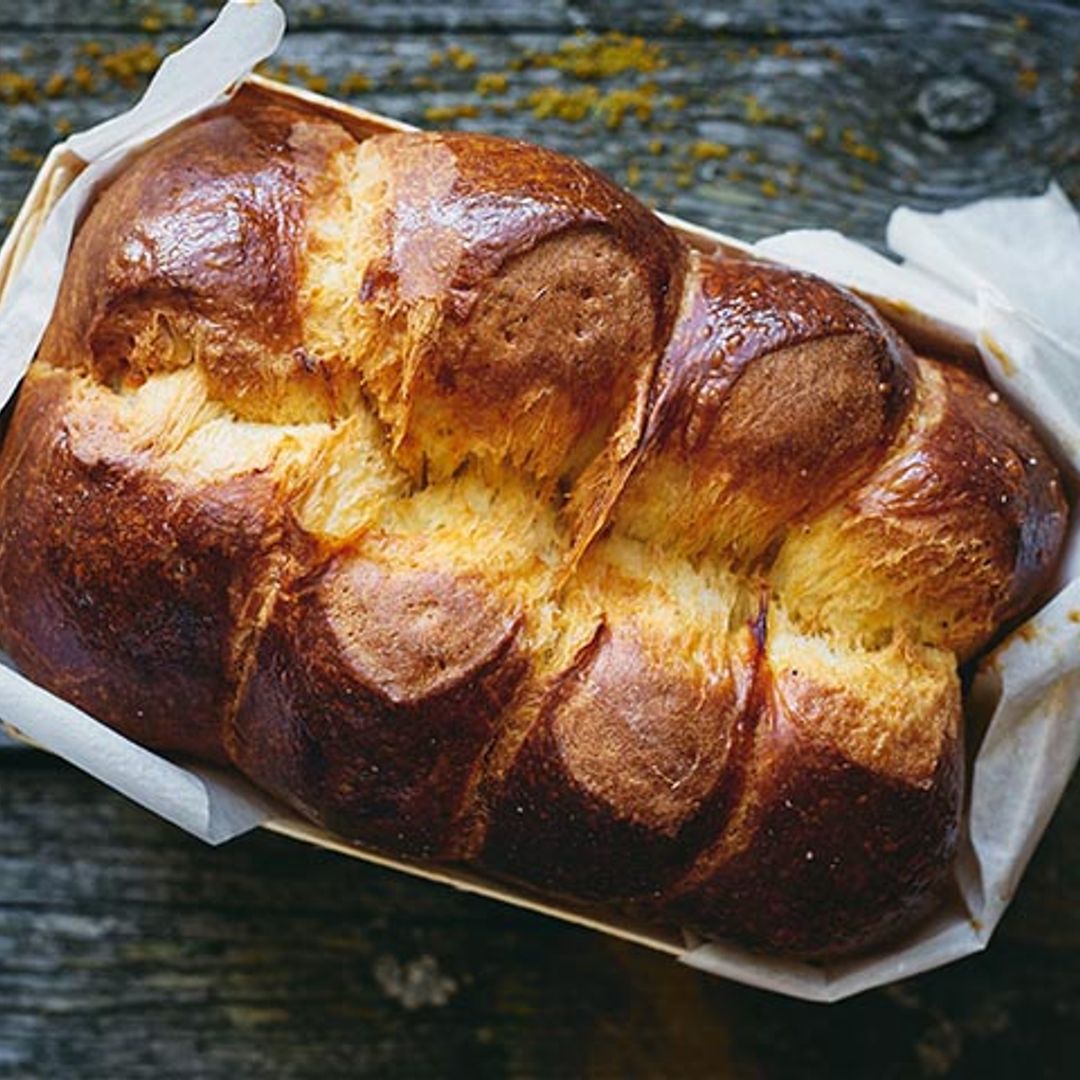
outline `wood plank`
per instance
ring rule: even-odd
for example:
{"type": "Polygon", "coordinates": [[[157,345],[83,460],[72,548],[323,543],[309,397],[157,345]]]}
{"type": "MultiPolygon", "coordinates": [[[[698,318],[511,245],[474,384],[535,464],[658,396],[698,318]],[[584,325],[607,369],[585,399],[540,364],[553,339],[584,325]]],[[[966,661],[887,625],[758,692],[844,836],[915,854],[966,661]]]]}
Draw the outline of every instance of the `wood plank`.
{"type": "MultiPolygon", "coordinates": [[[[347,30],[357,32],[404,32],[542,29],[564,33],[582,29],[613,29],[625,32],[693,36],[702,31],[749,37],[774,38],[781,34],[856,36],[885,31],[912,33],[936,32],[942,25],[975,26],[988,23],[1011,23],[1019,13],[1033,20],[1060,21],[1078,8],[1075,0],[1025,0],[1021,3],[988,2],[953,5],[917,0],[888,6],[875,0],[818,0],[813,4],[776,0],[766,4],[740,0],[719,5],[705,0],[591,0],[588,4],[562,0],[474,0],[456,5],[435,0],[364,0],[279,0],[287,12],[291,31],[347,30]]],[[[0,0],[0,24],[28,32],[75,28],[162,32],[176,28],[188,32],[208,22],[220,7],[221,0],[42,0],[29,4],[21,0],[0,0]]]]}
{"type": "Polygon", "coordinates": [[[939,1076],[952,1069],[972,1076],[1068,1076],[1080,999],[1080,862],[1069,848],[1080,819],[1080,789],[1072,789],[990,952],[947,969],[825,1010],[714,980],[632,946],[259,833],[214,851],[191,840],[88,779],[33,751],[3,769],[0,798],[0,1076],[229,1076],[497,1075],[502,1076],[939,1076]]]}
{"type": "MultiPolygon", "coordinates": [[[[889,210],[899,202],[935,207],[994,193],[1040,191],[1053,176],[1080,199],[1080,98],[1077,94],[1080,19],[1035,21],[1019,29],[1014,16],[953,13],[931,29],[906,9],[873,27],[829,36],[812,27],[751,43],[729,37],[671,36],[650,43],[664,67],[589,80],[573,79],[544,61],[567,39],[538,33],[354,34],[334,29],[293,33],[280,53],[291,77],[334,91],[361,74],[372,88],[350,96],[367,106],[421,125],[476,128],[538,141],[588,159],[653,203],[684,217],[751,239],[790,226],[826,225],[878,242],[889,210]],[[992,113],[983,129],[951,139],[930,129],[917,110],[920,92],[961,70],[992,96],[992,113]],[[651,113],[643,122],[630,112],[617,129],[606,126],[619,92],[628,92],[651,113]],[[547,93],[547,107],[588,114],[578,122],[536,115],[547,93]],[[482,76],[506,76],[507,90],[478,95],[477,80],[482,76]],[[600,103],[589,109],[584,99],[592,92],[600,103]]],[[[0,216],[10,218],[29,182],[34,160],[57,138],[57,127],[86,127],[130,103],[142,78],[117,75],[117,55],[136,47],[161,51],[180,40],[177,35],[94,34],[105,58],[85,57],[86,34],[58,31],[41,38],[7,30],[0,32],[0,68],[32,80],[39,95],[55,75],[68,77],[57,97],[0,105],[0,216]],[[93,75],[93,93],[83,93],[69,78],[80,63],[93,75]]]]}

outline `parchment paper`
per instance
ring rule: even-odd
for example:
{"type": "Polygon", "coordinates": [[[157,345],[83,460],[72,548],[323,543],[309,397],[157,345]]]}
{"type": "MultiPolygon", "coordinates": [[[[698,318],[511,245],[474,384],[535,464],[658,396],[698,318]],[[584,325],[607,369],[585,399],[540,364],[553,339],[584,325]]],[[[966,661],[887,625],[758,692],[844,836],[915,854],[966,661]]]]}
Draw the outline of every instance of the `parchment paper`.
{"type": "MultiPolygon", "coordinates": [[[[1057,596],[984,661],[971,696],[990,722],[974,763],[964,843],[956,868],[957,898],[907,940],[878,954],[825,966],[774,960],[717,943],[689,940],[680,960],[699,969],[792,996],[830,1002],[982,950],[1010,899],[1080,753],[1080,533],[1074,523],[1057,596]]],[[[761,256],[796,265],[890,302],[905,304],[952,327],[978,347],[1000,392],[1036,422],[1075,481],[1080,469],[1080,219],[1054,186],[1041,198],[989,200],[938,215],[898,208],[889,224],[888,243],[905,261],[896,263],[833,232],[801,231],[774,236],[754,246],[761,256]]],[[[0,313],[0,406],[10,398],[36,351],[54,303],[74,226],[93,191],[133,149],[184,119],[217,103],[280,43],[285,18],[273,0],[231,1],[204,35],[165,61],[137,108],[62,144],[89,164],[55,205],[21,267],[10,281],[0,313]]],[[[0,717],[29,738],[207,842],[217,845],[282,813],[240,777],[210,768],[181,766],[143,749],[21,676],[0,656],[0,717]]]]}
{"type": "MultiPolygon", "coordinates": [[[[227,94],[259,61],[275,52],[285,28],[284,15],[275,3],[231,0],[204,34],[165,60],[138,104],[128,112],[71,137],[60,147],[89,163],[52,209],[17,274],[10,280],[0,312],[0,408],[10,399],[36,351],[54,305],[75,224],[97,185],[119,165],[128,153],[174,125],[224,100],[227,94]]],[[[167,819],[211,843],[220,843],[259,824],[268,814],[268,803],[250,785],[211,769],[179,767],[125,739],[16,673],[5,656],[0,657],[0,717],[34,742],[54,752],[167,819]]]]}

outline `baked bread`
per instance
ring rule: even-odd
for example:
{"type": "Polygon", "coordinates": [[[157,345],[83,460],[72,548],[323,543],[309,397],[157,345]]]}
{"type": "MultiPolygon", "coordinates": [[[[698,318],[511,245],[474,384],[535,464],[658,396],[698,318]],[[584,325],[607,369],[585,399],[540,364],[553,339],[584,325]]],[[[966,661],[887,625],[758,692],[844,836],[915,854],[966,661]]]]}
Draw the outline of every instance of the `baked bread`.
{"type": "Polygon", "coordinates": [[[167,134],[101,191],[76,238],[53,321],[21,391],[0,460],[0,639],[27,675],[148,747],[225,762],[341,836],[397,854],[469,864],[536,889],[800,956],[863,948],[905,927],[935,901],[954,854],[962,792],[962,666],[1041,595],[1060,550],[1067,514],[1055,465],[1030,430],[975,373],[915,352],[868,304],[820,279],[771,265],[692,252],[646,208],[584,164],[534,146],[473,134],[396,133],[360,139],[333,120],[243,91],[232,103],[167,134]]]}

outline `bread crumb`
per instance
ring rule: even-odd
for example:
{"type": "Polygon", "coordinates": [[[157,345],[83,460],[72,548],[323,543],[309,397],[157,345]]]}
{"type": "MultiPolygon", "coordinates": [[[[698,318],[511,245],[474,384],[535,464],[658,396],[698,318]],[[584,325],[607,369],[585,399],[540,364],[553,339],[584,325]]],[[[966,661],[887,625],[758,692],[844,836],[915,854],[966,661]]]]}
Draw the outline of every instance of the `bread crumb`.
{"type": "Polygon", "coordinates": [[[37,82],[32,78],[13,71],[0,71],[0,98],[5,104],[30,103],[37,101],[39,96],[37,82]]]}
{"type": "Polygon", "coordinates": [[[43,89],[46,97],[55,98],[63,95],[67,86],[67,77],[57,71],[48,77],[43,89]]]}
{"type": "Polygon", "coordinates": [[[721,160],[727,158],[730,154],[730,147],[726,144],[703,140],[699,140],[691,146],[691,156],[697,161],[712,160],[721,160]]]}
{"type": "Polygon", "coordinates": [[[478,76],[475,85],[475,92],[481,96],[504,93],[508,89],[509,81],[507,75],[502,73],[485,73],[478,76]]]}
{"type": "Polygon", "coordinates": [[[660,47],[646,42],[643,38],[626,36],[616,30],[599,36],[581,35],[560,44],[555,52],[529,54],[528,60],[532,67],[551,67],[583,80],[595,80],[628,72],[652,73],[666,66],[660,47]]]}
{"type": "Polygon", "coordinates": [[[468,51],[456,45],[451,45],[447,48],[446,55],[450,62],[457,70],[464,71],[470,71],[474,69],[477,63],[475,55],[468,51]]]}
{"type": "Polygon", "coordinates": [[[11,147],[8,151],[7,157],[13,164],[24,166],[39,167],[44,160],[41,154],[32,152],[22,147],[11,147]]]}
{"type": "Polygon", "coordinates": [[[473,104],[456,104],[458,105],[431,106],[425,109],[424,116],[427,121],[434,123],[441,123],[463,118],[474,118],[480,115],[480,108],[473,104]]]}
{"type": "Polygon", "coordinates": [[[128,88],[135,88],[141,77],[153,73],[160,64],[162,57],[156,48],[146,41],[130,48],[103,56],[100,61],[101,68],[110,78],[128,88]]]}
{"type": "Polygon", "coordinates": [[[361,72],[354,71],[349,73],[342,78],[338,86],[339,92],[343,95],[351,95],[366,92],[372,88],[372,80],[361,72]]]}
{"type": "Polygon", "coordinates": [[[844,151],[857,159],[872,164],[877,164],[881,157],[880,151],[860,140],[856,133],[851,128],[844,128],[841,133],[841,146],[844,151]]]}
{"type": "Polygon", "coordinates": [[[1032,67],[1023,67],[1017,76],[1016,83],[1019,90],[1023,93],[1031,93],[1037,88],[1040,76],[1038,71],[1032,67]]]}

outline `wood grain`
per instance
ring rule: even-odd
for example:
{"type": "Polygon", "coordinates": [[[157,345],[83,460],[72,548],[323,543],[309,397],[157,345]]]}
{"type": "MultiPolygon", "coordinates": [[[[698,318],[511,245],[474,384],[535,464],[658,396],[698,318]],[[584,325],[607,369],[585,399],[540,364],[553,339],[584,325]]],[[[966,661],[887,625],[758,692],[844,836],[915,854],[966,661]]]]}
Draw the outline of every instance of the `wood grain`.
{"type": "MultiPolygon", "coordinates": [[[[1080,824],[1080,790],[1073,784],[990,951],[980,957],[828,1009],[787,1001],[695,973],[641,949],[262,834],[209,850],[44,754],[0,750],[0,1077],[643,1076],[831,1077],[1066,1076],[1080,1068],[1074,1033],[1080,1017],[1080,862],[1071,839],[1080,824]]],[[[478,128],[531,139],[586,157],[664,209],[746,238],[800,225],[826,225],[877,243],[889,210],[899,201],[934,208],[995,192],[1037,192],[1053,175],[1080,200],[1080,5],[1056,3],[727,3],[573,2],[569,0],[286,4],[294,28],[281,53],[289,77],[337,92],[348,79],[352,101],[417,123],[478,128]],[[551,56],[581,57],[583,30],[645,35],[645,53],[663,66],[584,79],[552,66],[551,56]],[[991,96],[983,125],[951,137],[941,116],[920,111],[920,94],[960,76],[991,96]],[[588,95],[604,101],[620,90],[653,108],[610,128],[594,102],[579,122],[535,116],[536,94],[588,95]]],[[[0,0],[0,217],[11,218],[32,178],[35,160],[64,130],[96,123],[133,101],[155,59],[207,21],[216,4],[103,0],[0,0]]]]}
{"type": "MultiPolygon", "coordinates": [[[[993,193],[1040,191],[1052,176],[1080,198],[1080,16],[1039,4],[1019,21],[1014,7],[936,10],[926,3],[901,5],[898,11],[832,3],[813,14],[794,4],[764,22],[752,4],[735,5],[724,20],[708,8],[679,17],[669,5],[591,4],[587,18],[569,4],[508,5],[469,5],[466,27],[452,30],[455,8],[434,5],[328,5],[322,20],[304,19],[305,5],[288,5],[298,25],[279,53],[291,77],[337,91],[351,75],[364,75],[372,88],[347,96],[373,109],[419,124],[477,128],[538,141],[589,159],[661,208],[748,239],[793,226],[824,225],[879,242],[888,212],[898,201],[934,207],[993,193]],[[566,35],[575,25],[624,29],[638,22],[664,66],[653,72],[630,70],[599,80],[577,79],[534,60],[580,40],[566,35]],[[993,113],[984,127],[963,137],[947,138],[930,129],[917,111],[918,95],[929,83],[961,72],[993,93],[993,113]],[[594,113],[579,122],[534,116],[528,98],[548,86],[570,94],[589,89],[639,91],[654,83],[652,116],[643,122],[629,115],[616,130],[594,113]],[[480,75],[507,77],[507,91],[481,96],[475,90],[480,75]],[[392,31],[406,10],[420,20],[422,32],[392,31]],[[446,55],[452,44],[462,50],[459,67],[446,55]],[[446,112],[473,110],[479,115],[446,119],[446,112]]],[[[92,40],[108,59],[140,45],[162,53],[192,31],[131,34],[113,28],[149,6],[108,2],[27,4],[0,2],[0,68],[33,80],[40,99],[0,106],[0,141],[8,150],[0,164],[0,213],[10,218],[31,178],[32,160],[57,139],[57,125],[83,128],[129,104],[145,79],[111,76],[83,50],[92,40]],[[91,94],[74,85],[69,76],[80,64],[94,76],[91,94]],[[53,75],[68,76],[66,87],[51,99],[43,90],[53,75]],[[47,11],[62,8],[66,16],[50,26],[47,11]],[[100,21],[83,23],[95,9],[100,21]]],[[[183,5],[153,7],[167,13],[183,5]]]]}
{"type": "Polygon", "coordinates": [[[1080,974],[1073,958],[1080,943],[1080,868],[1069,844],[1080,819],[1080,791],[1070,793],[990,951],[948,969],[826,1009],[781,999],[701,975],[641,949],[260,833],[213,851],[187,838],[89,779],[29,751],[4,760],[0,792],[0,1077],[24,1077],[351,1076],[878,1076],[1066,1076],[1077,1059],[1073,1034],[1080,1010],[1080,974]]]}

